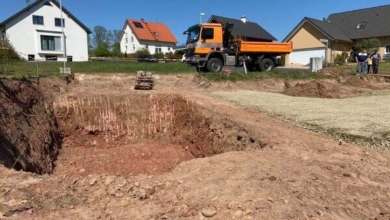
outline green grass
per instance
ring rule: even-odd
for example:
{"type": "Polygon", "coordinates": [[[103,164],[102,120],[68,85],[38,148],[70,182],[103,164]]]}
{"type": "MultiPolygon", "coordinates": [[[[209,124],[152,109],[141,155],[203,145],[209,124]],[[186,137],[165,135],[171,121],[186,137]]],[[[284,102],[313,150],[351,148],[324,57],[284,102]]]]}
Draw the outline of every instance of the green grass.
{"type": "Polygon", "coordinates": [[[231,82],[240,81],[257,81],[272,78],[290,80],[288,79],[296,80],[315,79],[319,79],[332,78],[332,76],[327,76],[322,74],[307,72],[298,72],[300,71],[294,72],[289,72],[287,73],[276,71],[272,72],[251,72],[247,74],[243,73],[232,73],[229,75],[227,75],[223,73],[206,73],[202,75],[209,80],[217,82],[220,81],[233,81],[231,82]]]}
{"type": "MultiPolygon", "coordinates": [[[[379,72],[388,73],[390,73],[390,62],[388,61],[384,62],[381,62],[379,65],[379,72]]],[[[341,69],[345,70],[343,69],[351,69],[352,71],[356,71],[356,63],[354,64],[352,64],[348,66],[344,65],[340,66],[335,66],[335,68],[341,69]]]]}
{"type": "MultiPolygon", "coordinates": [[[[72,73],[126,73],[133,74],[140,70],[147,71],[152,71],[159,74],[180,73],[192,73],[197,70],[193,67],[189,67],[185,64],[179,62],[159,63],[140,63],[136,61],[93,61],[89,62],[69,62],[65,65],[71,68],[72,73]]],[[[14,62],[9,66],[9,70],[7,74],[0,74],[0,76],[19,77],[29,77],[37,75],[37,63],[33,62],[21,62],[14,62]]],[[[62,62],[38,62],[39,68],[39,75],[44,76],[59,75],[59,71],[60,67],[64,67],[62,62]]]]}

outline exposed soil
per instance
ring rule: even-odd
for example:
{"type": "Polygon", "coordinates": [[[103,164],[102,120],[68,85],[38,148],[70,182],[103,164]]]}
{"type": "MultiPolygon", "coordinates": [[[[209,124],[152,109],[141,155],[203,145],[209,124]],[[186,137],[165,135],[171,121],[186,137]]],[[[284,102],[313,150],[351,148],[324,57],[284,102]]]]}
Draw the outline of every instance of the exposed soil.
{"type": "Polygon", "coordinates": [[[368,76],[358,76],[340,76],[337,80],[315,80],[299,82],[285,82],[285,88],[283,94],[294,96],[303,97],[326,98],[347,98],[360,96],[370,94],[375,90],[387,89],[390,88],[390,84],[386,82],[385,78],[380,77],[368,76]]]}
{"type": "Polygon", "coordinates": [[[156,143],[152,142],[145,142],[137,144],[117,146],[113,146],[108,149],[106,148],[80,146],[78,147],[65,147],[57,162],[59,165],[55,172],[66,175],[77,176],[87,176],[93,174],[102,174],[122,176],[145,174],[150,175],[154,175],[161,174],[172,171],[177,165],[184,161],[190,160],[195,158],[187,148],[187,150],[181,146],[177,145],[156,143]]]}
{"type": "MultiPolygon", "coordinates": [[[[390,198],[390,155],[345,143],[322,134],[308,131],[269,117],[266,113],[251,110],[223,101],[208,94],[215,91],[247,89],[284,92],[286,83],[277,81],[238,83],[211,83],[207,88],[194,81],[192,75],[158,76],[155,89],[151,91],[133,91],[133,76],[117,74],[116,75],[76,75],[74,81],[69,82],[47,79],[42,81],[43,90],[28,91],[41,97],[34,106],[34,114],[39,113],[37,105],[49,107],[45,114],[51,117],[51,122],[58,120],[54,130],[64,136],[62,147],[53,174],[40,176],[30,173],[18,172],[0,167],[0,218],[19,219],[224,219],[385,219],[389,217],[390,198]],[[54,95],[52,100],[45,97],[46,92],[54,95]]],[[[309,85],[308,93],[326,95],[328,91],[341,92],[330,82],[313,82],[309,85]]],[[[2,115],[0,129],[3,133],[16,119],[30,123],[29,130],[19,133],[26,134],[37,125],[25,118],[2,115]]],[[[291,87],[306,89],[301,82],[290,82],[291,87]]],[[[44,130],[42,140],[49,139],[52,130],[44,130]]],[[[7,100],[7,90],[0,90],[1,100],[7,100]]],[[[45,149],[56,145],[41,144],[45,149]]],[[[360,89],[356,87],[346,86],[347,89],[360,89]]],[[[360,88],[369,92],[371,88],[360,88]]],[[[16,124],[12,130],[18,132],[16,124]]],[[[17,143],[12,146],[24,146],[17,143]]]]}
{"type": "Polygon", "coordinates": [[[44,95],[40,88],[32,82],[24,80],[2,80],[0,83],[0,141],[1,145],[0,152],[0,163],[8,167],[13,167],[18,170],[23,170],[43,174],[52,172],[54,168],[54,163],[61,147],[61,138],[58,130],[56,118],[54,116],[52,107],[50,105],[50,97],[44,95]]]}
{"type": "Polygon", "coordinates": [[[316,80],[318,81],[313,81],[301,83],[299,83],[294,86],[290,86],[287,84],[284,94],[292,96],[308,97],[325,98],[341,98],[350,97],[353,95],[350,90],[344,88],[337,84],[323,81],[320,81],[316,80]]]}

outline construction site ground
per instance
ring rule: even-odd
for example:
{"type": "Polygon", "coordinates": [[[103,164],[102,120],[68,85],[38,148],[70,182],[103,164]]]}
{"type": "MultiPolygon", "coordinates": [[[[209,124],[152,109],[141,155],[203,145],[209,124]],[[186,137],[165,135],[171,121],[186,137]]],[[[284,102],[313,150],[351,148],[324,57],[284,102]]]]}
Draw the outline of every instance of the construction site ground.
{"type": "MultiPolygon", "coordinates": [[[[286,81],[273,79],[243,82],[210,82],[195,74],[155,75],[156,84],[154,90],[134,91],[135,76],[123,74],[75,74],[74,79],[66,81],[60,78],[41,79],[39,88],[53,96],[53,107],[63,136],[62,143],[52,174],[42,175],[0,167],[0,219],[144,219],[148,220],[181,219],[360,219],[390,219],[390,172],[389,135],[390,83],[379,77],[344,76],[333,80],[286,81]],[[97,114],[102,121],[93,124],[97,114]]],[[[7,126],[2,120],[0,126],[7,126]]]]}

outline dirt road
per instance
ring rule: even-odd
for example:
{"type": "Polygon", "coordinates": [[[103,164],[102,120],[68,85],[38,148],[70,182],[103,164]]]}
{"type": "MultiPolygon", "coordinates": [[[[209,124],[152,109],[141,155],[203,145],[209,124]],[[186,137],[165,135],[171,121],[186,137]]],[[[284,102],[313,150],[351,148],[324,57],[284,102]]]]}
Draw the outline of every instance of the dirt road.
{"type": "MultiPolygon", "coordinates": [[[[265,91],[282,92],[286,83],[282,81],[273,81],[242,83],[224,83],[207,85],[200,80],[189,75],[167,76],[159,76],[155,91],[133,91],[129,85],[133,79],[127,76],[76,75],[75,81],[67,86],[58,82],[59,91],[56,96],[69,98],[107,95],[111,97],[144,94],[178,94],[200,106],[205,121],[210,120],[209,130],[220,138],[212,140],[230,140],[229,145],[238,145],[233,151],[209,157],[193,159],[185,152],[192,149],[190,145],[170,145],[160,139],[156,142],[143,142],[136,145],[123,145],[119,139],[106,147],[95,146],[85,138],[85,146],[74,147],[70,144],[61,151],[54,174],[41,176],[0,168],[1,178],[0,212],[7,219],[341,219],[390,219],[390,154],[374,151],[368,148],[351,145],[322,134],[306,130],[270,117],[264,112],[248,109],[225,101],[209,94],[220,91],[255,90],[265,91]],[[160,165],[166,168],[156,167],[156,173],[142,172],[142,168],[154,151],[173,162],[160,165]],[[119,167],[129,153],[127,170],[134,166],[140,171],[135,176],[119,167]],[[182,159],[173,156],[172,150],[178,151],[182,159]],[[173,169],[179,161],[184,161],[173,169]],[[132,163],[132,157],[138,159],[132,163]]],[[[192,134],[202,129],[202,122],[196,130],[192,127],[192,134]]],[[[93,135],[97,143],[103,139],[93,135]]],[[[156,155],[151,158],[162,159],[156,155]]],[[[200,141],[195,138],[193,142],[200,141]]]]}

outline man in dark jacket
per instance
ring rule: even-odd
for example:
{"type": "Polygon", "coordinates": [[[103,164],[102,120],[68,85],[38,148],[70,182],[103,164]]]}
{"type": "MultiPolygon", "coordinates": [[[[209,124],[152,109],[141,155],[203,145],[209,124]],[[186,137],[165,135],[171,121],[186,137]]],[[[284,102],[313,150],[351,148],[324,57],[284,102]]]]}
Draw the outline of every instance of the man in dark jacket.
{"type": "Polygon", "coordinates": [[[381,59],[381,55],[378,52],[378,50],[375,50],[373,54],[370,55],[370,57],[372,60],[373,73],[376,74],[378,74],[379,63],[381,59]]]}

